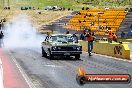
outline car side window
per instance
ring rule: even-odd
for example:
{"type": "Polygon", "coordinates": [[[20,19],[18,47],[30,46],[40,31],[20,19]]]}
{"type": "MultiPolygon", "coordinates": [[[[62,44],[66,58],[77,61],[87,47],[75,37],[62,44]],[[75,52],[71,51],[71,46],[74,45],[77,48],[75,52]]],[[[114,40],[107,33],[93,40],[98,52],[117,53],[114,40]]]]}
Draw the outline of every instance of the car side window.
{"type": "Polygon", "coordinates": [[[52,42],[53,40],[53,36],[50,36],[48,41],[52,42]]]}

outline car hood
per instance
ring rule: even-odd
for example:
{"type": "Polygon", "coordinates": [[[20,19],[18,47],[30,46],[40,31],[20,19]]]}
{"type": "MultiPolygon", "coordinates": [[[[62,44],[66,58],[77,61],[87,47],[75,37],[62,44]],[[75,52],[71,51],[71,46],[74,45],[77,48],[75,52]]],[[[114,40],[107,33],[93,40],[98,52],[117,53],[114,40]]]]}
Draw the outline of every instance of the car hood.
{"type": "Polygon", "coordinates": [[[70,45],[82,46],[78,43],[70,42],[65,43],[61,42],[54,42],[53,41],[52,46],[72,46],[70,45]]]}

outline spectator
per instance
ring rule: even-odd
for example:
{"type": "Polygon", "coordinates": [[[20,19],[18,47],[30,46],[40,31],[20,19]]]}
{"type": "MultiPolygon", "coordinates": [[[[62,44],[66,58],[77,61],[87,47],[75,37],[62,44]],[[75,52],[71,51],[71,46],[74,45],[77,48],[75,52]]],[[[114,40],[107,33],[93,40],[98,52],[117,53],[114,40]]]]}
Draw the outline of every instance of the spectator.
{"type": "Polygon", "coordinates": [[[125,38],[125,34],[122,30],[121,34],[121,38],[125,38]]]}
{"type": "Polygon", "coordinates": [[[104,30],[104,26],[102,24],[101,29],[104,30]]]}
{"type": "Polygon", "coordinates": [[[5,23],[1,22],[1,29],[4,29],[4,24],[5,23]]]}
{"type": "Polygon", "coordinates": [[[5,11],[7,8],[8,7],[4,7],[5,11]]]}
{"type": "Polygon", "coordinates": [[[132,25],[131,23],[130,28],[132,31],[132,25]]]}
{"type": "Polygon", "coordinates": [[[132,37],[132,30],[131,30],[129,31],[128,32],[128,37],[132,37]]]}
{"type": "Polygon", "coordinates": [[[81,13],[79,12],[77,12],[77,15],[81,15],[81,13]]]}
{"type": "Polygon", "coordinates": [[[35,7],[31,8],[34,10],[35,10],[35,7]]]}
{"type": "Polygon", "coordinates": [[[84,10],[84,7],[82,7],[82,10],[84,10]]]}
{"type": "Polygon", "coordinates": [[[79,23],[82,23],[80,22],[82,21],[78,20],[79,23]]]}
{"type": "Polygon", "coordinates": [[[69,31],[67,31],[66,34],[69,34],[69,31]]]}
{"type": "Polygon", "coordinates": [[[88,16],[86,15],[83,17],[86,18],[88,16]]]}
{"type": "Polygon", "coordinates": [[[85,22],[86,22],[86,20],[82,21],[85,22]]]}
{"type": "Polygon", "coordinates": [[[85,31],[82,31],[84,32],[80,34],[80,40],[85,40],[85,31]]]}
{"type": "Polygon", "coordinates": [[[68,8],[68,11],[70,11],[70,8],[68,8]]]}
{"type": "Polygon", "coordinates": [[[38,14],[41,14],[41,11],[39,11],[38,14]]]}
{"type": "Polygon", "coordinates": [[[2,30],[0,33],[0,38],[1,40],[4,36],[2,30]]]}
{"type": "Polygon", "coordinates": [[[10,7],[7,7],[8,10],[10,10],[10,7]]]}
{"type": "Polygon", "coordinates": [[[91,53],[93,49],[93,44],[94,38],[95,40],[94,34],[90,29],[85,36],[86,36],[88,43],[88,52],[89,56],[92,56],[91,53]]]}
{"type": "Polygon", "coordinates": [[[109,10],[109,7],[105,7],[105,10],[109,10]]]}
{"type": "Polygon", "coordinates": [[[111,43],[112,43],[113,37],[111,29],[108,33],[108,42],[111,43]]]}
{"type": "Polygon", "coordinates": [[[91,21],[90,26],[94,26],[94,22],[92,22],[91,21]]]}
{"type": "Polygon", "coordinates": [[[86,34],[86,32],[88,29],[89,28],[85,27],[84,26],[83,33],[86,34]]]}
{"type": "Polygon", "coordinates": [[[5,19],[4,17],[3,22],[6,22],[6,18],[5,19]]]}
{"type": "Polygon", "coordinates": [[[73,37],[73,41],[76,43],[78,43],[78,38],[75,32],[72,36],[73,37]]]}
{"type": "Polygon", "coordinates": [[[29,10],[33,9],[31,8],[33,7],[29,6],[29,10]]]}
{"type": "Polygon", "coordinates": [[[86,10],[89,10],[89,7],[86,7],[86,10]]]}
{"type": "Polygon", "coordinates": [[[117,42],[117,35],[114,33],[112,33],[113,37],[113,41],[117,42]]]}
{"type": "Polygon", "coordinates": [[[89,17],[92,17],[92,14],[89,14],[89,17]]]}
{"type": "Polygon", "coordinates": [[[62,10],[65,11],[65,7],[63,7],[62,10]]]}
{"type": "Polygon", "coordinates": [[[21,7],[21,10],[23,10],[23,7],[21,7]]]}

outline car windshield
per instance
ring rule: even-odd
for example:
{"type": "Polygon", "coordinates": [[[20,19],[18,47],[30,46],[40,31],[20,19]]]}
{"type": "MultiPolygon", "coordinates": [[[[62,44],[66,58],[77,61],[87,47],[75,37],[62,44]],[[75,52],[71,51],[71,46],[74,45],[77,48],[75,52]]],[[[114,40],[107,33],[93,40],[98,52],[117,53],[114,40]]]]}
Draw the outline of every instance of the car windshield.
{"type": "Polygon", "coordinates": [[[63,42],[67,42],[67,36],[63,35],[57,35],[55,36],[51,36],[52,41],[63,42]]]}
{"type": "Polygon", "coordinates": [[[58,36],[51,36],[52,41],[61,42],[73,42],[73,40],[72,36],[60,35],[56,35],[58,36]]]}

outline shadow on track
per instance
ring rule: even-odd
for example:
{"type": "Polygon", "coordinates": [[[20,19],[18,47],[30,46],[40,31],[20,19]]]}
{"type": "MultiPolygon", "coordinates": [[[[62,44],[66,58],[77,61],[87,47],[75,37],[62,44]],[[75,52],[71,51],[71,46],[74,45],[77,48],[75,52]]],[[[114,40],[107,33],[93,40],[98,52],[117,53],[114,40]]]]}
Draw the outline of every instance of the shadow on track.
{"type": "Polygon", "coordinates": [[[81,59],[76,59],[73,57],[55,57],[52,59],[47,58],[49,57],[45,57],[46,59],[53,60],[61,60],[65,61],[63,60],[68,61],[84,61],[81,59]]]}

